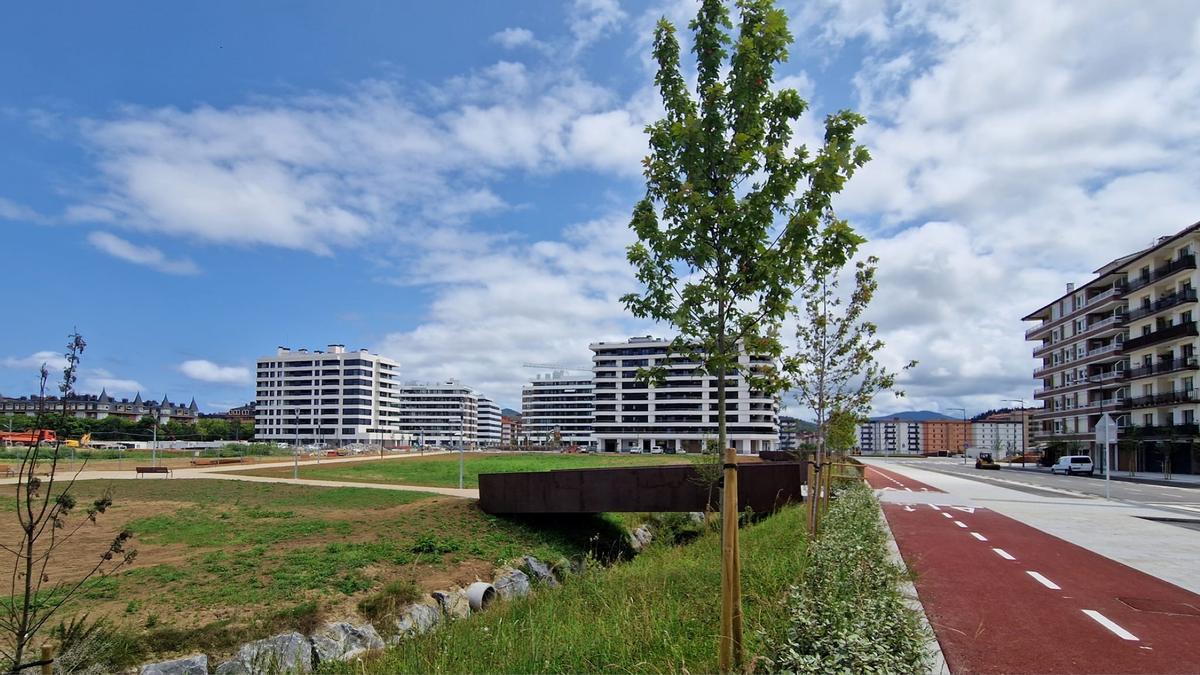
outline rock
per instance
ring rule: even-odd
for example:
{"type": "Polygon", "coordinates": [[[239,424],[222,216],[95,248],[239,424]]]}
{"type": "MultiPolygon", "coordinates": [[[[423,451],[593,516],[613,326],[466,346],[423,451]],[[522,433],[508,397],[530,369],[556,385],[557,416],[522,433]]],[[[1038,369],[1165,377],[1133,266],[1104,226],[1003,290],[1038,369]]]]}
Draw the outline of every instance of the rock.
{"type": "Polygon", "coordinates": [[[396,621],[397,636],[393,642],[405,637],[423,634],[434,628],[441,620],[441,611],[439,607],[429,604],[417,603],[407,606],[396,621]]]}
{"type": "Polygon", "coordinates": [[[292,632],[253,642],[243,645],[231,660],[221,664],[215,671],[217,675],[264,675],[270,673],[309,673],[313,672],[312,645],[306,637],[300,633],[292,632]]]}
{"type": "Polygon", "coordinates": [[[522,571],[509,567],[504,567],[499,570],[493,584],[499,597],[504,600],[526,596],[530,591],[529,577],[522,571]]]}
{"type": "Polygon", "coordinates": [[[369,650],[385,648],[385,643],[371,624],[356,626],[347,622],[332,622],[324,625],[312,635],[312,640],[319,662],[332,661],[350,661],[369,650]]]}
{"type": "Polygon", "coordinates": [[[208,675],[208,657],[203,653],[173,660],[143,665],[139,671],[139,675],[208,675]]]}
{"type": "Polygon", "coordinates": [[[653,541],[653,535],[649,528],[645,525],[641,525],[633,530],[630,535],[630,545],[635,552],[640,552],[653,541]]]}
{"type": "Polygon", "coordinates": [[[555,588],[559,586],[558,580],[549,566],[532,556],[527,555],[522,558],[522,567],[532,579],[551,588],[555,588]]]}
{"type": "Polygon", "coordinates": [[[453,589],[448,591],[436,591],[432,593],[433,598],[437,601],[443,612],[448,618],[458,619],[468,617],[471,613],[470,602],[464,589],[453,589]]]}
{"type": "Polygon", "coordinates": [[[687,516],[694,524],[699,525],[704,525],[706,520],[705,514],[702,512],[688,512],[687,516]]]}

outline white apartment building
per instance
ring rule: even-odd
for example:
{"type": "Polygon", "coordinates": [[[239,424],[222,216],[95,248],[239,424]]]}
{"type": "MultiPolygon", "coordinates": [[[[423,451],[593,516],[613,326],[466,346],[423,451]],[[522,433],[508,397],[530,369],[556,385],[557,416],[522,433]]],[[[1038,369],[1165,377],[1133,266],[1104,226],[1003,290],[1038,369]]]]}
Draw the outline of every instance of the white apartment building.
{"type": "Polygon", "coordinates": [[[590,374],[570,374],[560,371],[541,375],[522,387],[522,426],[524,434],[533,445],[548,445],[554,442],[556,433],[560,444],[593,447],[595,443],[592,434],[594,399],[593,382],[590,374]]]}
{"type": "Polygon", "coordinates": [[[1095,271],[1096,277],[1081,286],[1068,285],[1067,293],[1023,318],[1040,323],[1026,331],[1026,339],[1037,343],[1032,354],[1042,362],[1032,375],[1042,384],[1033,394],[1044,406],[1033,416],[1033,443],[1045,446],[1051,444],[1088,451],[1101,466],[1104,457],[1094,444],[1094,429],[1103,412],[1110,413],[1121,426],[1115,468],[1158,471],[1166,460],[1174,472],[1200,472],[1200,453],[1191,441],[1200,440],[1197,424],[1197,399],[1194,388],[1200,364],[1197,360],[1197,250],[1200,246],[1200,222],[1172,236],[1160,237],[1148,247],[1112,261],[1095,271]]]}
{"type": "Polygon", "coordinates": [[[474,446],[480,443],[478,410],[479,396],[471,388],[454,380],[436,383],[404,383],[397,386],[399,408],[398,429],[418,445],[450,447],[474,446]]]}
{"type": "MultiPolygon", "coordinates": [[[[717,440],[717,380],[710,376],[695,374],[696,365],[685,356],[669,354],[670,340],[644,336],[621,342],[592,343],[595,410],[592,435],[601,450],[626,452],[637,447],[649,452],[654,446],[688,452],[699,452],[709,440],[717,440]],[[656,365],[668,367],[668,373],[662,384],[653,387],[636,379],[637,368],[656,365]]],[[[750,390],[743,375],[727,376],[726,420],[729,444],[743,455],[774,449],[778,441],[778,402],[772,394],[750,390]]],[[[743,354],[739,362],[746,367],[770,362],[743,354]]]]}
{"type": "Polygon", "coordinates": [[[922,422],[918,421],[897,420],[868,420],[857,425],[858,449],[863,454],[919,454],[923,452],[922,422]]]}
{"type": "Polygon", "coordinates": [[[342,344],[331,344],[327,351],[300,349],[295,351],[279,346],[275,355],[257,358],[255,413],[255,436],[257,440],[303,445],[314,444],[344,445],[353,443],[393,445],[407,442],[397,425],[399,410],[396,396],[400,365],[396,361],[362,350],[347,352],[342,344]]]}
{"type": "Polygon", "coordinates": [[[1023,426],[1021,422],[996,421],[976,421],[971,423],[971,447],[977,451],[990,452],[997,458],[1019,453],[1023,446],[1023,426]]]}
{"type": "Polygon", "coordinates": [[[478,428],[478,442],[481,447],[493,447],[501,444],[502,438],[502,417],[501,408],[490,398],[480,395],[477,402],[478,428]]]}

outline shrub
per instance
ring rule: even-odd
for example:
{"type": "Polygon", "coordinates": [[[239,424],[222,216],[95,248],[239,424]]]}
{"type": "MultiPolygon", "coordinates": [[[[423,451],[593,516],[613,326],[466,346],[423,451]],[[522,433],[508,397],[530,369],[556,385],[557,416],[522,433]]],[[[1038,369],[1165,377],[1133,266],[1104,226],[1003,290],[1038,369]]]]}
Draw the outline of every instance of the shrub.
{"type": "Polygon", "coordinates": [[[384,620],[394,618],[403,607],[416,601],[421,597],[422,593],[412,580],[395,580],[387,584],[380,590],[360,600],[357,606],[360,614],[372,623],[378,623],[384,620]]]}
{"type": "Polygon", "coordinates": [[[836,672],[861,673],[900,673],[927,672],[930,656],[924,645],[931,639],[915,612],[906,606],[898,586],[905,579],[905,571],[888,558],[887,535],[879,520],[877,505],[870,490],[860,483],[843,491],[830,509],[823,524],[823,536],[807,550],[808,563],[803,581],[790,589],[786,598],[791,620],[784,638],[768,639],[770,656],[759,667],[771,672],[823,673],[836,672]]]}
{"type": "Polygon", "coordinates": [[[103,617],[90,623],[87,614],[60,623],[50,630],[50,635],[59,642],[58,653],[55,663],[55,672],[76,674],[113,672],[138,664],[145,655],[145,649],[135,635],[118,627],[103,617]]]}

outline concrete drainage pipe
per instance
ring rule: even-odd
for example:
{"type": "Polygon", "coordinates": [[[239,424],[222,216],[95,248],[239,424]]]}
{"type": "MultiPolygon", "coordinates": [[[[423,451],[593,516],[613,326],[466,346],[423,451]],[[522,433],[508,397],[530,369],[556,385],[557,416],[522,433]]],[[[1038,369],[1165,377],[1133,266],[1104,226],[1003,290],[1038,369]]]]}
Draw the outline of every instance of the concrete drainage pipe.
{"type": "Polygon", "coordinates": [[[489,604],[495,600],[496,596],[496,592],[494,586],[488,582],[477,581],[467,587],[466,592],[470,607],[473,612],[478,612],[487,608],[489,604]]]}

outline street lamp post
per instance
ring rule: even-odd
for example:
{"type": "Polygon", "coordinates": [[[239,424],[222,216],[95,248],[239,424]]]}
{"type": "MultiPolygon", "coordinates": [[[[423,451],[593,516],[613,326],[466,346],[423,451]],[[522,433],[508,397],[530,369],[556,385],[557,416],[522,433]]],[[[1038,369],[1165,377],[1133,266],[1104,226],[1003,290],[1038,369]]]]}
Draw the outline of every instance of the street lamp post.
{"type": "Polygon", "coordinates": [[[1004,399],[1005,402],[1018,402],[1021,406],[1018,413],[1021,425],[1020,448],[1022,463],[1022,468],[1025,468],[1025,458],[1026,450],[1024,441],[1025,437],[1025,417],[1024,413],[1025,403],[1024,399],[1004,399]]]}
{"type": "Polygon", "coordinates": [[[962,413],[963,423],[963,433],[964,437],[963,444],[962,463],[966,465],[966,459],[968,440],[967,441],[968,429],[966,419],[966,412],[965,408],[947,408],[948,411],[959,411],[962,413]]]}
{"type": "Polygon", "coordinates": [[[460,414],[460,423],[458,435],[459,437],[459,453],[460,457],[459,472],[458,486],[460,490],[463,489],[464,479],[464,465],[465,461],[464,448],[464,429],[465,423],[464,416],[460,414]]]}

